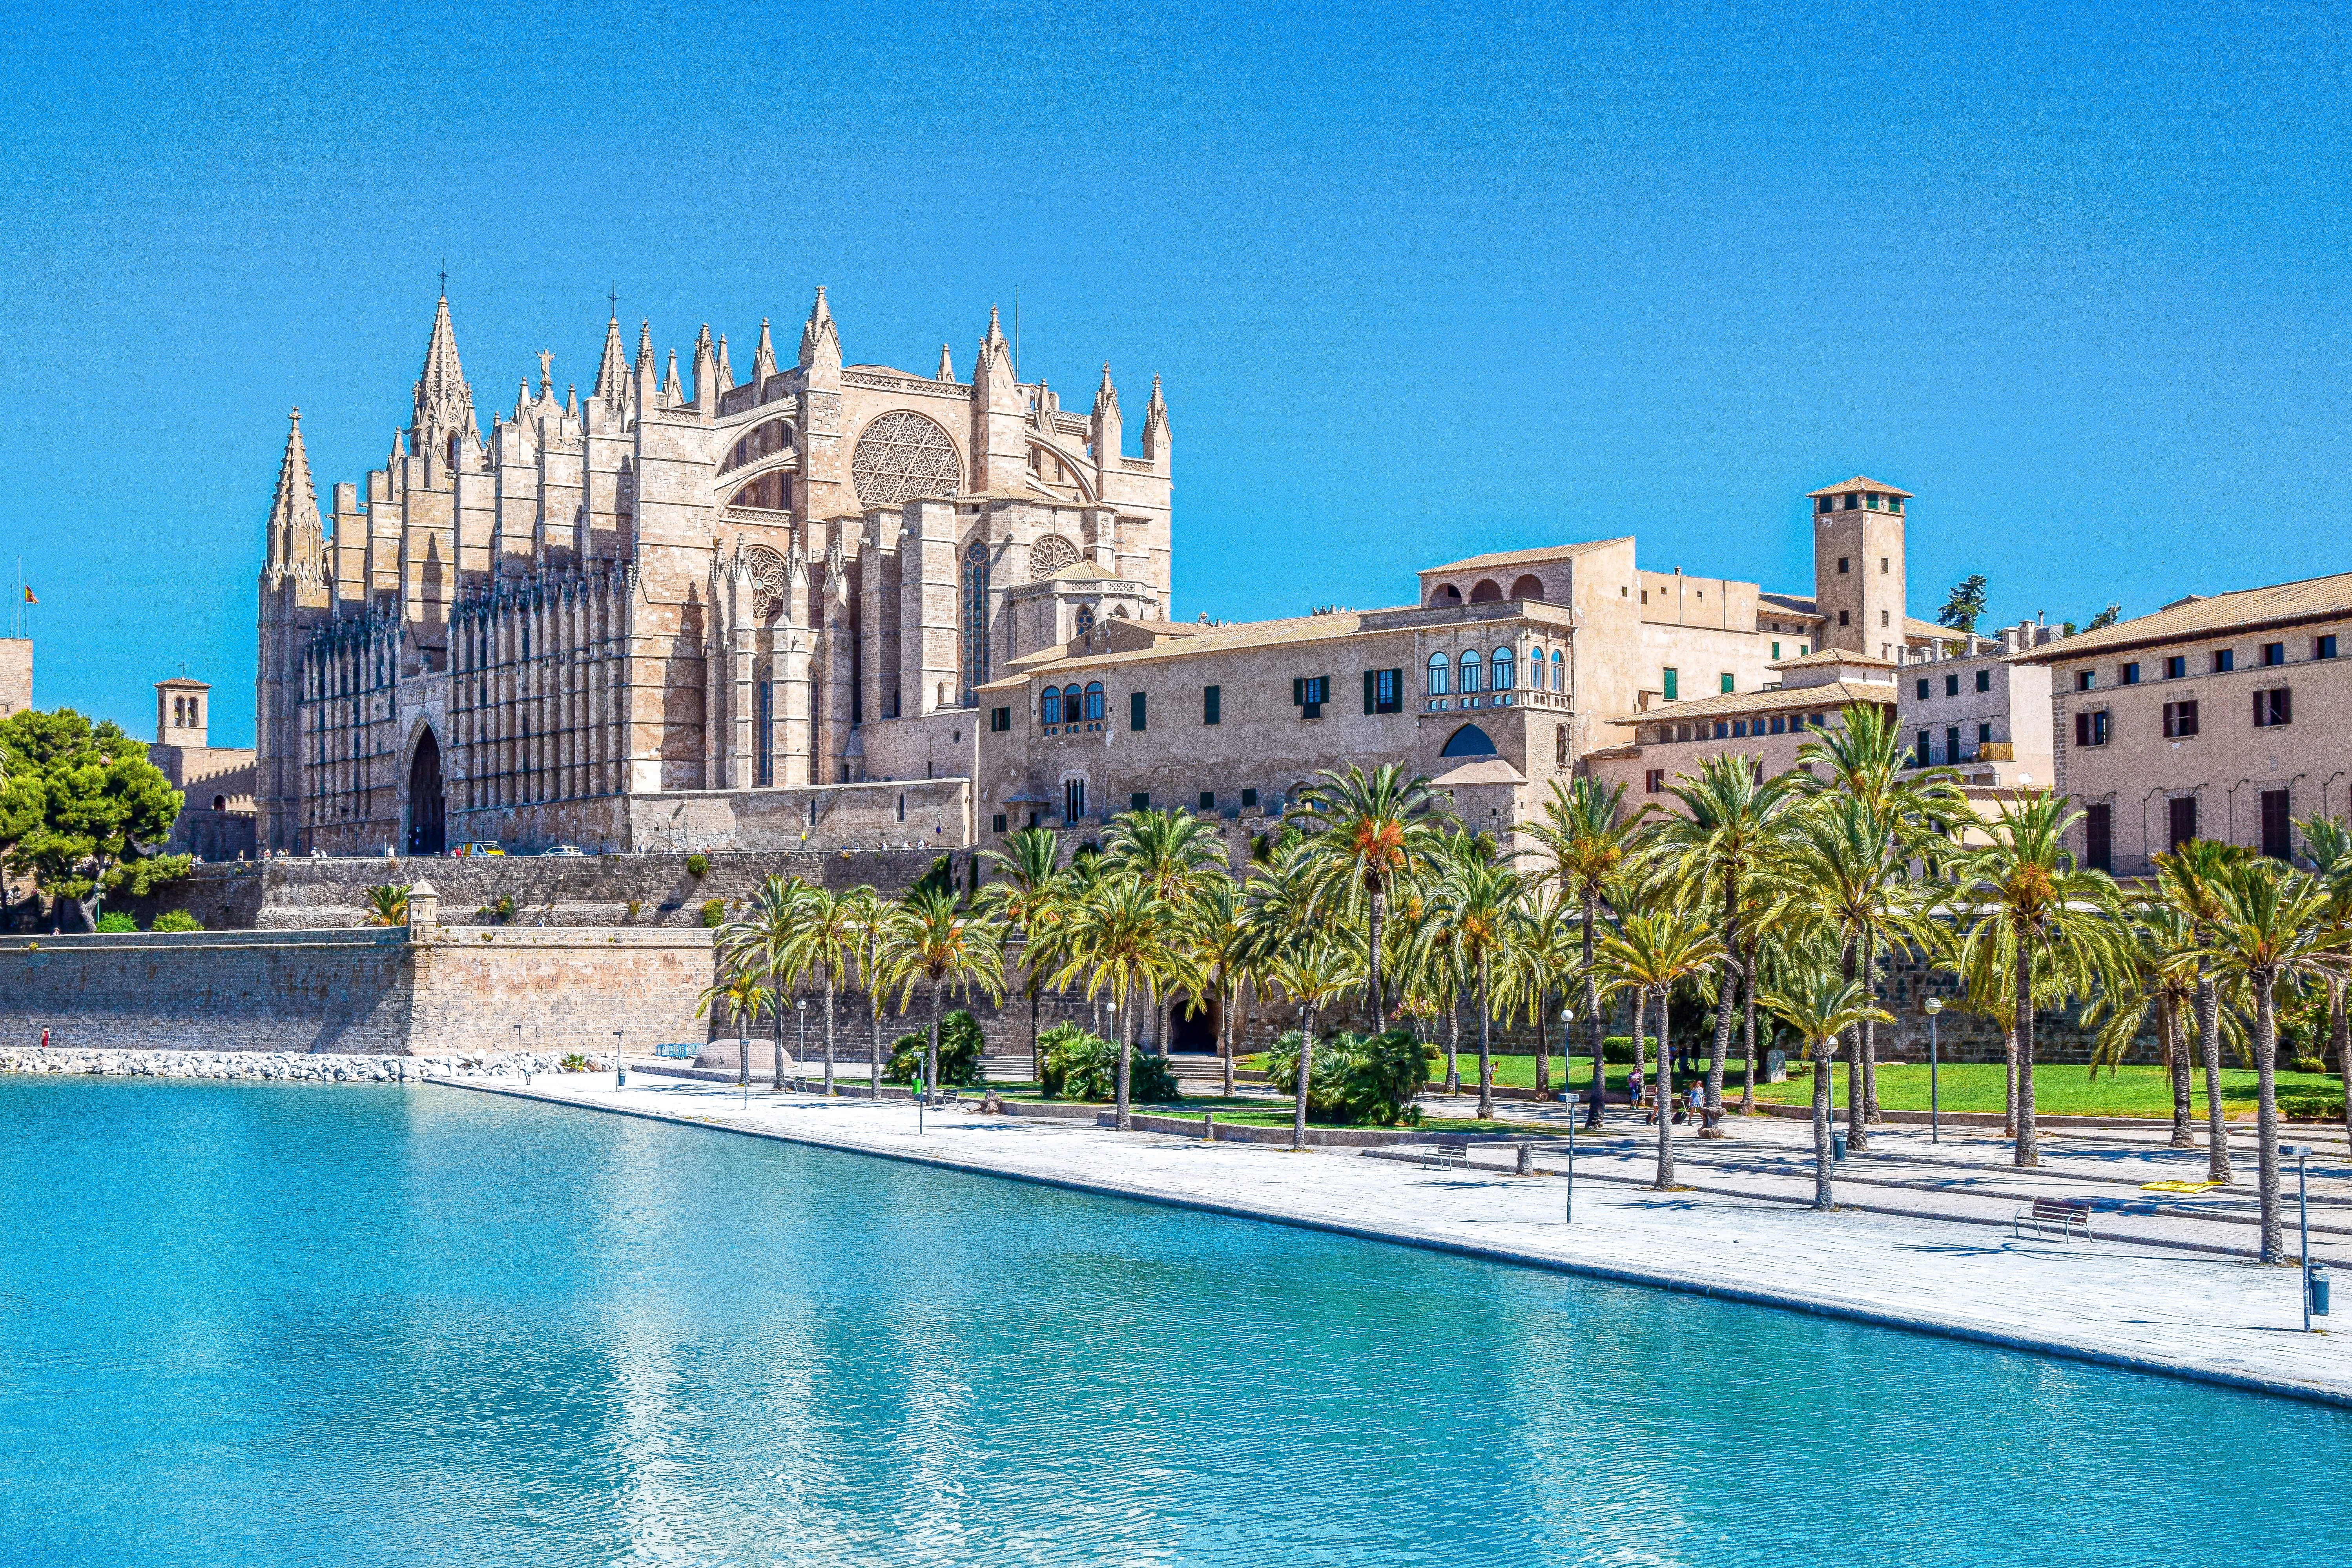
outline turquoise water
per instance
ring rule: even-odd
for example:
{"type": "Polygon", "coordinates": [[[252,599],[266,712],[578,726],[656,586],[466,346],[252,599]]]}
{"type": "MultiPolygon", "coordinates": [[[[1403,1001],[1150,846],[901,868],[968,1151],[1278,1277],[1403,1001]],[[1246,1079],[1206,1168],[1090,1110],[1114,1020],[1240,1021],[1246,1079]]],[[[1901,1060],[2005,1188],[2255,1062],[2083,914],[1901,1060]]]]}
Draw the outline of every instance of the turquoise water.
{"type": "Polygon", "coordinates": [[[2339,1560],[2352,1536],[2341,1499],[2352,1416],[2328,1409],[1781,1313],[448,1089],[0,1079],[0,1560],[11,1563],[2117,1563],[2339,1560]]]}

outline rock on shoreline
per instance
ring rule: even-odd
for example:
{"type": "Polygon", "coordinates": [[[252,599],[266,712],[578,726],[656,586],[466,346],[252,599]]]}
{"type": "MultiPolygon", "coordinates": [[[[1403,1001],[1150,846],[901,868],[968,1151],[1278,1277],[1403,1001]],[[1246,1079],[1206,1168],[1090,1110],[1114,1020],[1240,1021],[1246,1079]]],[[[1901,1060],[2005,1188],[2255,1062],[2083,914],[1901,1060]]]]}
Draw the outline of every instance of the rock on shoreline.
{"type": "Polygon", "coordinates": [[[435,1077],[519,1079],[525,1073],[561,1073],[560,1058],[552,1053],[401,1057],[379,1055],[36,1048],[0,1050],[0,1073],[69,1074],[330,1082],[411,1082],[435,1077]]]}

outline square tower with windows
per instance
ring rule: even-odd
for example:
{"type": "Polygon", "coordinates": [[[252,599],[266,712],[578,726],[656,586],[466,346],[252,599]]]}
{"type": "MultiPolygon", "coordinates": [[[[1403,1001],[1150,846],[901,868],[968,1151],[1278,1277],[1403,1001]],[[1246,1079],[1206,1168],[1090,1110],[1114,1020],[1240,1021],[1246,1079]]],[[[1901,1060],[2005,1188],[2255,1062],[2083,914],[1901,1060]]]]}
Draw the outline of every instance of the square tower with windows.
{"type": "Polygon", "coordinates": [[[1814,514],[1816,609],[1822,618],[1819,635],[1822,645],[1889,660],[1906,642],[1905,510],[1911,493],[1859,475],[1844,482],[1809,493],[1814,514]]]}

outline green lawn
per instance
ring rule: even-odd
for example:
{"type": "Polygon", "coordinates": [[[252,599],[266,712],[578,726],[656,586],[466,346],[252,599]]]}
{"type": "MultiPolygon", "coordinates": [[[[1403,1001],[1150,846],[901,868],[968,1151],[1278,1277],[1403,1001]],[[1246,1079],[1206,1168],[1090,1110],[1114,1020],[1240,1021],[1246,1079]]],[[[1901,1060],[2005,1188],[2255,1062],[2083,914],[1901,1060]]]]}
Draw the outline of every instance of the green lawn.
{"type": "MultiPolygon", "coordinates": [[[[2172,1112],[2168,1076],[2161,1066],[2127,1066],[2092,1080],[2085,1066],[2042,1065],[2034,1072],[2037,1110],[2052,1115],[2140,1116],[2168,1120],[2172,1112]]],[[[2005,1110],[2005,1067],[1990,1064],[1944,1064],[1937,1073],[1940,1106],[1946,1110],[2000,1113],[2005,1110]]],[[[1880,1063],[1877,1095],[1882,1110],[1927,1111],[1929,1072],[1924,1064],[1880,1063]]],[[[2332,1075],[2281,1071],[2277,1075],[2277,1093],[2341,1099],[2341,1080],[2332,1075]]],[[[2232,1114],[2254,1109],[2257,1076],[2252,1069],[2224,1068],[2221,1075],[2224,1110],[2232,1114]]],[[[1535,1059],[1531,1054],[1495,1057],[1495,1082],[1501,1087],[1533,1089],[1535,1059]]],[[[1762,1082],[1759,1055],[1758,1097],[1767,1103],[1805,1105],[1811,1102],[1810,1079],[1798,1076],[1778,1085],[1762,1082]]],[[[1570,1058],[1564,1080],[1560,1057],[1551,1058],[1551,1088],[1584,1091],[1590,1084],[1590,1058],[1570,1058]]],[[[1726,1098],[1737,1099],[1741,1080],[1741,1060],[1736,1054],[1726,1061],[1726,1098]]],[[[1609,1064],[1608,1086],[1612,1094],[1624,1094],[1631,1065],[1609,1064]]],[[[1475,1052],[1464,1052],[1459,1062],[1465,1089],[1475,1093],[1477,1070],[1475,1052]]],[[[2201,1070],[2192,1074],[2192,1105],[2197,1117],[2206,1114],[2201,1070]]],[[[1833,1104],[1844,1105],[1845,1068],[1840,1061],[1833,1073],[1833,1104]]],[[[1443,1080],[1443,1059],[1431,1063],[1433,1086],[1443,1080]]],[[[1243,1058],[1242,1066],[1258,1067],[1258,1058],[1243,1058]]]]}

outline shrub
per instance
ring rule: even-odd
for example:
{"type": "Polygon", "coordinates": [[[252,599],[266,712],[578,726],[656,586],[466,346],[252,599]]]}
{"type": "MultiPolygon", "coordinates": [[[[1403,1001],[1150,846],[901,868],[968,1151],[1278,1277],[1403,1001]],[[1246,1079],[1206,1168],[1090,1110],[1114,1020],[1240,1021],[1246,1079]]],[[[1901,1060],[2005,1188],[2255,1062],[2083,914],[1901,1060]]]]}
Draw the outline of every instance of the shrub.
{"type": "MultiPolygon", "coordinates": [[[[1309,1115],[1347,1125],[1390,1125],[1418,1121],[1418,1108],[1412,1102],[1429,1079],[1423,1047],[1407,1031],[1392,1029],[1370,1037],[1342,1032],[1318,1042],[1308,1084],[1309,1115]]],[[[1300,1037],[1296,1030],[1283,1034],[1265,1058],[1270,1085],[1295,1092],[1300,1037]]]]}
{"type": "MultiPolygon", "coordinates": [[[[1632,1037],[1611,1036],[1604,1038],[1602,1050],[1604,1064],[1631,1065],[1634,1059],[1632,1037]]],[[[1644,1059],[1653,1064],[1657,1060],[1658,1042],[1655,1037],[1645,1036],[1646,1055],[1644,1059]]]]}
{"type": "Polygon", "coordinates": [[[559,1064],[562,1069],[568,1072],[584,1072],[593,1070],[593,1065],[586,1057],[573,1052],[562,1058],[559,1064]]]}
{"type": "Polygon", "coordinates": [[[100,915],[95,927],[99,933],[109,933],[135,932],[138,929],[135,921],[130,914],[122,912],[108,912],[100,915]]]}
{"type": "Polygon", "coordinates": [[[205,929],[194,916],[185,910],[174,910],[164,912],[152,923],[151,930],[159,932],[175,932],[198,931],[205,929]]]}
{"type": "Polygon", "coordinates": [[[512,895],[502,895],[480,907],[477,911],[480,916],[496,922],[503,923],[511,921],[516,912],[516,907],[512,895]]]}
{"type": "Polygon", "coordinates": [[[2291,1064],[2293,1070],[2302,1073],[2314,1074],[2325,1073],[2327,1069],[2324,1059],[2316,1057],[2302,1057],[2294,1058],[2291,1064]]]}
{"type": "MultiPolygon", "coordinates": [[[[985,1040],[978,1022],[969,1011],[956,1008],[942,1016],[940,1034],[939,1082],[942,1085],[980,1088],[985,1084],[982,1059],[985,1040]]],[[[893,1045],[884,1075],[886,1082],[911,1085],[921,1069],[929,1043],[927,1030],[902,1035],[893,1045]]]]}
{"type": "Polygon", "coordinates": [[[1432,1061],[1442,1059],[1443,1053],[1440,1047],[1434,1043],[1426,1043],[1423,1047],[1423,1054],[1425,1060],[1432,1061]]]}
{"type": "Polygon", "coordinates": [[[633,899],[627,901],[625,909],[626,918],[632,920],[637,917],[643,907],[642,900],[633,899]]]}
{"type": "Polygon", "coordinates": [[[707,875],[709,868],[709,861],[707,855],[700,853],[695,853],[688,856],[686,862],[687,868],[690,875],[698,879],[707,875]]]}
{"type": "MultiPolygon", "coordinates": [[[[1118,1045],[1097,1037],[1073,1023],[1062,1023],[1040,1035],[1041,1089],[1046,1095],[1097,1103],[1116,1101],[1118,1045]]],[[[1131,1103],[1162,1103],[1181,1100],[1182,1091],[1166,1058],[1137,1052],[1129,1058],[1129,1098],[1131,1103]]]]}
{"type": "Polygon", "coordinates": [[[713,898],[704,902],[700,907],[699,914],[701,926],[714,929],[725,922],[726,908],[723,899],[713,898]]]}
{"type": "Polygon", "coordinates": [[[2340,1097],[2331,1097],[2313,1094],[2294,1094],[2277,1096],[2277,1109],[2281,1119],[2301,1121],[2342,1120],[2345,1113],[2345,1100],[2340,1097]]]}
{"type": "Polygon", "coordinates": [[[400,926],[408,923],[407,902],[409,884],[391,885],[368,886],[363,891],[367,910],[362,923],[373,926],[400,926]]]}

